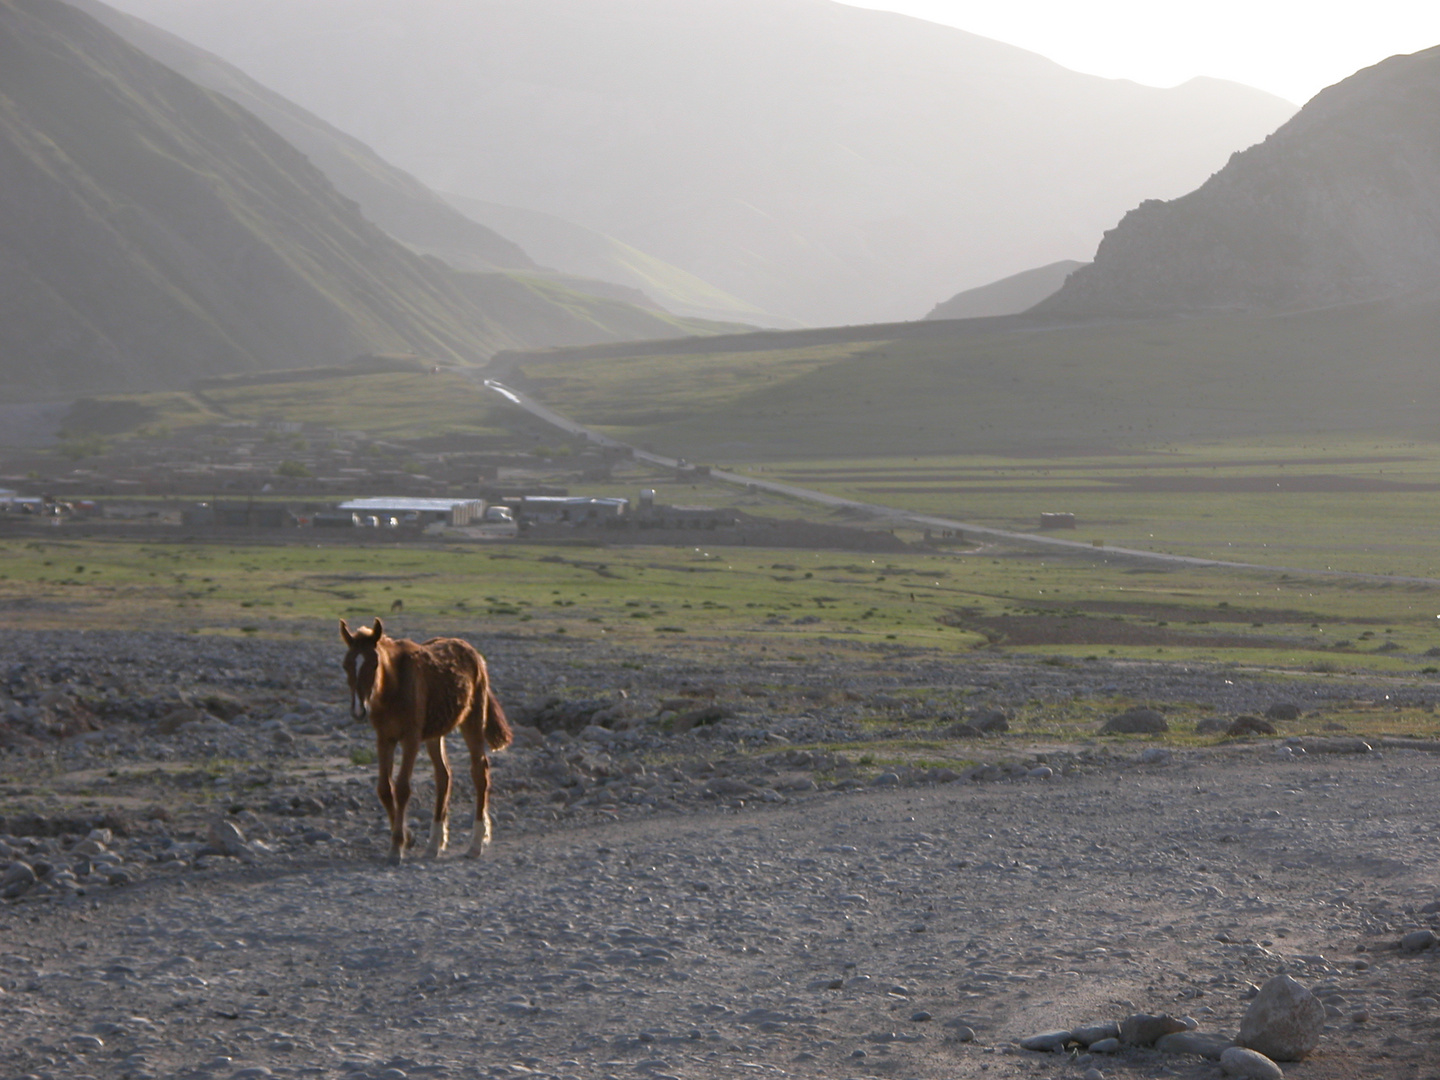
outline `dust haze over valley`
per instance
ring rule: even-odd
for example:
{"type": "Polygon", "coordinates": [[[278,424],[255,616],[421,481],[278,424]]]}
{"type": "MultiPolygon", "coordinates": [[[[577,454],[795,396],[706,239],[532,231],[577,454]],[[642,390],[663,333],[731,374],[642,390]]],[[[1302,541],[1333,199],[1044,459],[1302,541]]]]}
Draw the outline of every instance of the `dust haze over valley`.
{"type": "MultiPolygon", "coordinates": [[[[1098,0],[1085,33],[1129,41],[1137,66],[1107,79],[952,24],[815,0],[0,0],[0,1080],[684,1078],[1440,1078],[1440,544],[1440,45],[1372,56],[1381,15],[1327,40],[1355,72],[1298,103],[1188,69],[1160,88],[1133,75],[1183,20],[1098,0]],[[481,860],[462,858],[473,791],[466,746],[453,738],[452,851],[425,857],[436,774],[420,754],[406,859],[392,866],[375,765],[388,760],[340,672],[336,618],[410,639],[461,636],[481,651],[515,734],[490,774],[495,841],[481,860]]],[[[1298,85],[1292,45],[1263,3],[1232,32],[1275,51],[1274,85],[1298,85]]],[[[912,13],[963,13],[961,0],[885,0],[912,13]]]]}

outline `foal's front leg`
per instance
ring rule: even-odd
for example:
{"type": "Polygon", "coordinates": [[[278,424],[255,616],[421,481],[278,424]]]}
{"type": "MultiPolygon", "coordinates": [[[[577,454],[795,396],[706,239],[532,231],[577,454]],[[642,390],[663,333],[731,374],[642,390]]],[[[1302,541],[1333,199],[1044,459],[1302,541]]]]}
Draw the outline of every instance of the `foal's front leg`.
{"type": "Polygon", "coordinates": [[[401,757],[399,774],[394,783],[394,810],[392,816],[392,843],[388,861],[393,865],[398,865],[402,860],[407,841],[406,828],[406,814],[411,792],[411,778],[419,750],[419,739],[407,738],[401,742],[401,757]]]}
{"type": "Polygon", "coordinates": [[[451,785],[451,771],[448,765],[445,743],[443,736],[426,743],[435,772],[436,798],[433,820],[426,855],[432,858],[439,857],[448,845],[448,808],[451,785]]]}

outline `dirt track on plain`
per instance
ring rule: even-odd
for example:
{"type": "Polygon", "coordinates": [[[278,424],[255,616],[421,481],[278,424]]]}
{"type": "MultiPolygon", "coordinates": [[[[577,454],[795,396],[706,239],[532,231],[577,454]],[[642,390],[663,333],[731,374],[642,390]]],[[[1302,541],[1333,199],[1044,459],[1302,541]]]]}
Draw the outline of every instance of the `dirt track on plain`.
{"type": "Polygon", "coordinates": [[[1184,752],[1163,765],[1121,764],[1038,781],[819,793],[785,804],[505,831],[484,860],[381,866],[378,830],[374,850],[158,878],[81,902],[8,906],[0,927],[0,1061],[11,1076],[212,1076],[460,1077],[1021,1076],[1218,1076],[1214,1063],[1139,1049],[1077,1065],[1064,1055],[1018,1052],[1013,1041],[1038,1030],[1117,1018],[1135,1010],[1191,1015],[1205,1031],[1236,1032],[1248,984],[1288,970],[1337,1009],[1317,1055],[1286,1074],[1317,1079],[1440,1075],[1440,953],[1398,954],[1397,936],[1436,918],[1415,912],[1440,896],[1440,758],[1413,750],[1291,761],[1258,747],[1184,752]]]}

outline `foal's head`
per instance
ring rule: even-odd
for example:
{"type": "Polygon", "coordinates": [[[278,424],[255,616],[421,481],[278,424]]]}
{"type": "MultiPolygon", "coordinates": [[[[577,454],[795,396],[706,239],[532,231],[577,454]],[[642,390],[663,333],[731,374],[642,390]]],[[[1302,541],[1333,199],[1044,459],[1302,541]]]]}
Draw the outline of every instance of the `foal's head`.
{"type": "Polygon", "coordinates": [[[381,620],[376,617],[373,627],[351,631],[344,619],[340,620],[340,634],[347,647],[347,652],[343,662],[351,693],[351,714],[354,719],[362,721],[367,718],[368,708],[377,686],[380,661],[379,656],[379,646],[384,630],[381,620]]]}

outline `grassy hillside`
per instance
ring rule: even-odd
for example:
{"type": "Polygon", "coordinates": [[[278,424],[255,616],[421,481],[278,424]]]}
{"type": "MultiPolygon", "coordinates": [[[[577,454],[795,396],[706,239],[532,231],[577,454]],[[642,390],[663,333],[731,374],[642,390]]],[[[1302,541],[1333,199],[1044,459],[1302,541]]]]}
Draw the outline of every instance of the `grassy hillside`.
{"type": "Polygon", "coordinates": [[[697,458],[723,461],[950,454],[1057,454],[1259,435],[1371,432],[1440,435],[1430,403],[1440,386],[1440,300],[1374,303],[1285,316],[1253,314],[1065,326],[994,320],[726,338],[651,346],[622,357],[614,348],[511,358],[517,381],[530,385],[546,404],[625,439],[697,458]]]}

